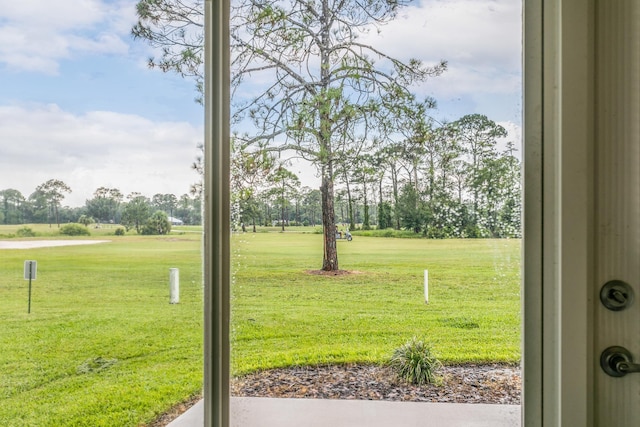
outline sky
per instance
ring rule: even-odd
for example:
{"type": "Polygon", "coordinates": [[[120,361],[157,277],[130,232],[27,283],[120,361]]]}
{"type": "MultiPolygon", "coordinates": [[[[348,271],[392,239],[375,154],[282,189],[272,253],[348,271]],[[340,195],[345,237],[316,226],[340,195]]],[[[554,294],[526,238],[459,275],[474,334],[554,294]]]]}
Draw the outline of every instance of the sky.
{"type": "MultiPolygon", "coordinates": [[[[198,144],[204,141],[204,110],[196,101],[195,82],[147,68],[147,59],[156,53],[145,42],[131,38],[131,27],[136,23],[135,0],[0,0],[0,190],[11,188],[19,190],[26,198],[41,184],[50,179],[62,180],[73,189],[62,203],[69,206],[82,206],[98,187],[118,188],[123,194],[138,192],[150,197],[157,193],[185,194],[198,177],[190,167],[198,154],[198,144]]],[[[368,37],[381,50],[401,59],[415,57],[432,64],[443,58],[450,64],[447,72],[414,89],[417,94],[435,98],[439,107],[431,113],[438,121],[453,121],[467,114],[482,113],[509,130],[509,140],[521,145],[521,0],[422,0],[402,9],[396,19],[368,37]]],[[[318,183],[309,169],[295,164],[293,172],[301,173],[302,184],[317,188],[318,183]]]]}

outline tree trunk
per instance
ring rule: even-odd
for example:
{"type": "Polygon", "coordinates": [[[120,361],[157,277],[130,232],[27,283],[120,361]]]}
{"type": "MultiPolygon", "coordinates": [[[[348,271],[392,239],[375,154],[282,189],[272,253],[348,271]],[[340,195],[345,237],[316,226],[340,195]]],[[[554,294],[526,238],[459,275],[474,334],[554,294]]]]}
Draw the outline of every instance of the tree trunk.
{"type": "Polygon", "coordinates": [[[281,194],[282,199],[281,212],[281,231],[284,232],[285,230],[285,180],[283,177],[282,184],[282,196],[281,194]]]}
{"type": "Polygon", "coordinates": [[[370,228],[369,208],[368,201],[366,185],[363,180],[364,211],[363,226],[362,228],[365,230],[369,230],[370,228]]]}
{"type": "MultiPolygon", "coordinates": [[[[383,209],[383,180],[384,176],[383,174],[380,178],[379,183],[379,206],[377,214],[378,225],[377,226],[378,229],[381,229],[381,216],[385,214],[384,210],[383,209]]],[[[386,218],[383,220],[386,221],[386,218]]]]}
{"type": "Polygon", "coordinates": [[[57,227],[60,228],[60,224],[59,215],[58,206],[56,205],[54,205],[55,216],[57,227]]]}
{"type": "Polygon", "coordinates": [[[429,156],[429,191],[428,189],[429,202],[433,201],[435,182],[435,164],[434,153],[430,151],[429,156]]]}
{"type": "Polygon", "coordinates": [[[350,230],[355,230],[355,222],[354,213],[353,202],[350,190],[349,180],[346,170],[345,173],[345,182],[347,193],[347,212],[349,219],[350,227],[349,225],[350,230]]]}
{"type": "Polygon", "coordinates": [[[392,180],[394,199],[394,211],[396,222],[395,229],[400,231],[400,216],[398,213],[399,196],[398,189],[398,181],[397,172],[393,166],[391,169],[392,176],[392,180]]]}
{"type": "Polygon", "coordinates": [[[329,174],[323,174],[321,190],[322,200],[322,217],[324,241],[324,249],[322,270],[327,271],[336,271],[339,269],[336,243],[336,232],[334,206],[333,191],[333,182],[329,174]]]}
{"type": "Polygon", "coordinates": [[[323,0],[320,21],[321,30],[320,35],[320,95],[319,116],[320,132],[319,144],[320,150],[323,154],[321,194],[322,200],[322,216],[324,240],[324,249],[322,271],[335,271],[339,270],[336,240],[336,231],[334,203],[334,191],[333,184],[334,176],[331,139],[332,135],[332,128],[331,116],[332,102],[328,94],[331,80],[330,75],[332,48],[330,29],[333,18],[328,0],[323,0]]]}

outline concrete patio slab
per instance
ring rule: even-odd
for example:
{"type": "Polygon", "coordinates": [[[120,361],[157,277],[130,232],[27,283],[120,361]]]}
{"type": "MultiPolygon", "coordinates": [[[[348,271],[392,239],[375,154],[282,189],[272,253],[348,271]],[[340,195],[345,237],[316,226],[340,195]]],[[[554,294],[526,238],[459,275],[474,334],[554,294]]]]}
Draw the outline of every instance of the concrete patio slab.
{"type": "MultiPolygon", "coordinates": [[[[299,399],[256,398],[231,398],[231,427],[357,427],[361,426],[372,427],[423,427],[427,426],[444,427],[517,427],[521,425],[521,407],[516,405],[468,404],[343,400],[299,399]]],[[[204,419],[204,405],[202,400],[179,418],[170,423],[167,427],[202,427],[204,419]]]]}

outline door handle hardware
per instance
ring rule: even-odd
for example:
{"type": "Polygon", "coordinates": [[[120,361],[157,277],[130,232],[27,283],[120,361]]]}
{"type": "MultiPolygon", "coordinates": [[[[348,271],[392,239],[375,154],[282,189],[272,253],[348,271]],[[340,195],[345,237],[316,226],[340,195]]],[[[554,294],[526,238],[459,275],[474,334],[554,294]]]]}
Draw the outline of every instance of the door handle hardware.
{"type": "Polygon", "coordinates": [[[618,280],[611,280],[604,284],[600,292],[600,299],[603,305],[608,309],[614,311],[620,311],[629,307],[633,300],[634,295],[632,287],[628,283],[618,280]]]}
{"type": "Polygon", "coordinates": [[[626,348],[618,346],[613,346],[604,350],[600,358],[600,364],[605,373],[613,377],[622,377],[629,373],[640,373],[640,364],[633,363],[633,359],[631,353],[626,348]]]}

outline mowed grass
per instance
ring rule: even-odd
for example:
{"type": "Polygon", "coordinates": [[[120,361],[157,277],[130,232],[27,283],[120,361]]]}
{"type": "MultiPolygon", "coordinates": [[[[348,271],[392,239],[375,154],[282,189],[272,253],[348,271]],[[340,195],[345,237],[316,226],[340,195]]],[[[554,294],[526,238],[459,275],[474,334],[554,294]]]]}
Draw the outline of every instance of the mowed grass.
{"type": "Polygon", "coordinates": [[[445,363],[482,362],[518,362],[520,357],[520,240],[428,240],[355,237],[352,242],[338,241],[340,268],[352,271],[349,275],[323,276],[311,274],[307,271],[320,268],[322,256],[322,236],[287,233],[271,234],[249,233],[235,236],[233,253],[234,271],[232,290],[232,345],[233,370],[236,375],[273,367],[357,362],[366,363],[385,363],[396,348],[414,336],[432,343],[437,356],[445,363]],[[429,271],[429,305],[424,302],[424,269],[429,271]]]}
{"type": "Polygon", "coordinates": [[[0,426],[138,426],[150,421],[176,403],[191,395],[200,393],[202,381],[202,300],[200,240],[197,234],[183,236],[151,237],[110,237],[111,243],[23,250],[0,250],[0,394],[0,426]],[[31,314],[27,314],[29,282],[23,279],[23,262],[28,259],[38,261],[37,279],[33,282],[31,314]],[[181,289],[180,304],[169,305],[169,268],[180,268],[181,289]]]}
{"type": "MultiPolygon", "coordinates": [[[[1,426],[141,426],[202,389],[202,302],[200,233],[178,231],[170,236],[112,236],[113,230],[98,229],[91,238],[111,240],[106,244],[21,250],[0,250],[0,422],[1,426]],[[27,315],[27,284],[23,277],[23,261],[29,259],[38,260],[38,278],[33,283],[32,313],[27,315]],[[169,305],[168,273],[171,267],[180,268],[181,304],[169,305]]],[[[432,343],[436,355],[445,363],[493,361],[516,362],[520,359],[519,240],[424,240],[356,237],[352,242],[338,241],[341,267],[353,274],[327,277],[308,273],[321,267],[322,235],[289,233],[234,233],[232,261],[232,370],[235,375],[282,366],[339,363],[386,363],[394,349],[415,335],[432,343]],[[430,303],[424,304],[423,269],[429,269],[430,303]]],[[[37,227],[42,238],[55,238],[55,229],[37,227]]]]}

